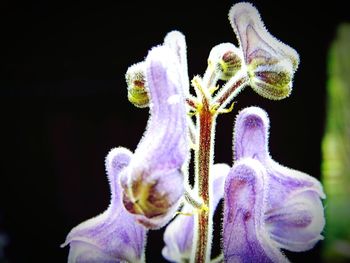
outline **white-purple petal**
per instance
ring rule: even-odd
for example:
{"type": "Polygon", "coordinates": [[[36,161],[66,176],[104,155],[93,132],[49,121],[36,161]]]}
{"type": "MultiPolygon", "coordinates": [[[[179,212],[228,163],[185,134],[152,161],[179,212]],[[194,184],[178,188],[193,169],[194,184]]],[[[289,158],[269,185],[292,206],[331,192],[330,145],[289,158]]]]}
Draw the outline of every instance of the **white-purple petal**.
{"type": "Polygon", "coordinates": [[[271,159],[267,166],[267,170],[269,182],[268,206],[266,208],[266,215],[267,225],[270,230],[272,238],[277,242],[280,247],[293,251],[305,251],[311,249],[318,241],[323,239],[322,233],[325,223],[323,206],[320,198],[325,198],[322,186],[316,179],[304,173],[282,166],[271,159]]]}
{"type": "Polygon", "coordinates": [[[305,190],[288,197],[285,203],[281,206],[265,213],[265,222],[271,237],[278,245],[281,248],[297,252],[309,250],[319,241],[323,239],[321,233],[324,227],[325,223],[322,203],[318,195],[315,191],[305,190]]]}
{"type": "Polygon", "coordinates": [[[67,237],[65,242],[62,246],[70,245],[70,249],[68,262],[72,263],[83,262],[116,262],[120,261],[139,262],[143,261],[146,233],[146,229],[135,221],[132,215],[127,212],[122,204],[121,195],[121,189],[119,181],[119,174],[129,163],[132,157],[132,153],[128,150],[124,148],[116,148],[110,151],[106,159],[106,169],[111,190],[111,201],[110,205],[106,211],[99,215],[80,224],[71,230],[67,237]]]}

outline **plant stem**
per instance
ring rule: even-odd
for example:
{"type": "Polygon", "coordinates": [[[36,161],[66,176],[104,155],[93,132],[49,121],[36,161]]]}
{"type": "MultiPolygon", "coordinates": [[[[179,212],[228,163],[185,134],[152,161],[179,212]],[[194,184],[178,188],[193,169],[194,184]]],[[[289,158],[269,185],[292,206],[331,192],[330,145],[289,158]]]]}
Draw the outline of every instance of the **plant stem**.
{"type": "Polygon", "coordinates": [[[199,146],[196,152],[196,182],[198,189],[198,195],[209,209],[209,211],[201,209],[197,215],[197,228],[195,242],[196,245],[194,259],[194,263],[204,263],[210,261],[210,257],[212,230],[212,219],[210,215],[210,209],[211,211],[210,202],[211,195],[210,186],[210,170],[213,160],[212,156],[213,154],[213,145],[212,141],[214,118],[213,112],[210,109],[209,99],[203,96],[202,103],[203,106],[199,112],[198,121],[199,119],[199,146]]]}
{"type": "Polygon", "coordinates": [[[213,85],[214,77],[210,78],[207,75],[207,81],[201,81],[201,79],[195,77],[192,81],[192,85],[196,88],[197,96],[201,98],[201,103],[196,105],[192,100],[187,100],[190,106],[196,107],[197,113],[197,124],[199,125],[198,144],[195,151],[195,188],[198,192],[198,196],[202,199],[204,206],[209,209],[199,209],[196,218],[196,223],[194,231],[194,249],[191,259],[191,263],[209,263],[210,259],[212,236],[212,219],[214,207],[211,206],[212,190],[212,181],[210,177],[210,171],[213,164],[213,140],[216,116],[220,113],[219,108],[225,105],[236,96],[241,89],[245,86],[248,80],[246,75],[243,70],[238,75],[231,79],[220,93],[213,100],[212,95],[209,91],[209,85],[213,85]]]}

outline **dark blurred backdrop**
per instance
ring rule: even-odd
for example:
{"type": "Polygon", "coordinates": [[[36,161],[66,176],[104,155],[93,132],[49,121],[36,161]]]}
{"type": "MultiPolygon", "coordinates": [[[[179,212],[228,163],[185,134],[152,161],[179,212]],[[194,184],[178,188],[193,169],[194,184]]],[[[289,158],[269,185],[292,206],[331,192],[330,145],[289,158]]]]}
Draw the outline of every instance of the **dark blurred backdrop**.
{"type": "MultiPolygon", "coordinates": [[[[0,262],[66,262],[68,249],[59,247],[72,227],[83,221],[104,211],[109,203],[109,188],[104,169],[104,159],[111,147],[122,146],[134,150],[143,133],[148,117],[148,109],[139,110],[128,103],[124,75],[128,66],[143,59],[151,47],[160,43],[167,32],[174,29],[182,31],[186,35],[190,77],[204,73],[207,57],[211,47],[222,42],[237,42],[226,15],[234,1],[162,1],[158,3],[147,1],[81,1],[77,2],[51,1],[27,1],[23,3],[3,0],[1,4],[1,49],[0,110],[1,114],[0,219],[0,262]]],[[[326,69],[327,51],[336,32],[335,27],[341,22],[350,18],[344,1],[334,0],[328,3],[306,4],[308,1],[251,1],[259,10],[267,28],[272,34],[298,51],[301,58],[300,67],[296,73],[292,95],[287,99],[276,102],[263,99],[248,88],[238,96],[235,109],[232,113],[220,116],[217,123],[215,161],[232,163],[232,130],[235,114],[242,108],[253,105],[261,106],[269,113],[271,121],[270,140],[270,152],[274,159],[285,165],[308,173],[320,179],[320,143],[324,128],[326,69]]],[[[163,246],[162,230],[149,233],[147,257],[148,262],[163,262],[160,251],[163,246]]],[[[293,262],[320,262],[321,243],[312,251],[299,254],[288,254],[293,262]]],[[[214,254],[218,251],[219,239],[215,239],[214,254]]]]}

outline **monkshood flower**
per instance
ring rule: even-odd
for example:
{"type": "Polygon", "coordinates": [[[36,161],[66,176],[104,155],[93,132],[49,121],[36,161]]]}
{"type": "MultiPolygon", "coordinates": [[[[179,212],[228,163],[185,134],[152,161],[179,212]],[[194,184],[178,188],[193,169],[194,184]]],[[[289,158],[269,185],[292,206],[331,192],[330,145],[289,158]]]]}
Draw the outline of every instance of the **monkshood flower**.
{"type": "MultiPolygon", "coordinates": [[[[195,225],[194,218],[194,209],[191,205],[186,203],[182,209],[180,214],[166,227],[164,234],[164,240],[165,246],[162,251],[163,257],[172,262],[188,262],[190,259],[193,246],[193,230],[195,225]]],[[[224,192],[224,186],[225,180],[230,168],[227,164],[221,163],[213,165],[212,172],[212,177],[213,193],[212,206],[214,209],[210,211],[212,217],[219,202],[223,198],[224,192]]]]}
{"type": "Polygon", "coordinates": [[[268,151],[268,142],[269,120],[266,112],[257,107],[249,107],[240,112],[236,120],[234,134],[234,148],[235,162],[225,182],[223,233],[223,242],[225,262],[289,262],[280,249],[285,249],[297,252],[310,250],[319,240],[323,239],[321,233],[325,225],[323,207],[320,198],[326,198],[321,185],[315,178],[303,173],[280,165],[271,158],[268,151]]]}
{"type": "Polygon", "coordinates": [[[184,190],[184,166],[187,162],[189,151],[188,133],[186,109],[183,82],[183,68],[176,53],[165,44],[154,48],[150,51],[145,61],[145,78],[150,100],[150,116],[146,130],[129,164],[121,173],[121,182],[123,189],[123,202],[126,209],[135,216],[136,220],[148,228],[156,229],[162,227],[173,217],[181,202],[184,190]]]}
{"type": "Polygon", "coordinates": [[[256,8],[249,3],[238,3],[233,6],[229,13],[229,19],[231,24],[238,39],[239,44],[243,54],[244,63],[249,77],[249,84],[256,92],[262,96],[270,99],[279,100],[289,96],[292,88],[292,80],[299,63],[299,57],[296,51],[287,45],[283,43],[271,35],[265,27],[256,8]]]}
{"type": "Polygon", "coordinates": [[[107,154],[105,165],[111,191],[111,201],[107,210],[103,213],[94,218],[88,220],[73,228],[68,235],[65,242],[62,246],[70,245],[70,250],[68,260],[69,263],[88,262],[93,262],[108,263],[125,261],[132,262],[142,262],[144,257],[144,252],[146,233],[146,229],[141,225],[136,223],[132,215],[127,212],[123,206],[122,201],[122,190],[119,181],[120,171],[128,165],[132,157],[132,153],[128,150],[124,148],[115,148],[107,154]]]}
{"type": "Polygon", "coordinates": [[[184,189],[184,177],[182,169],[186,161],[189,150],[184,97],[184,88],[182,84],[185,80],[182,76],[183,71],[176,53],[170,48],[164,45],[153,48],[149,53],[144,63],[145,73],[145,81],[149,96],[150,117],[146,131],[134,154],[124,148],[116,148],[109,153],[106,159],[106,168],[112,194],[110,207],[102,214],[82,223],[71,230],[63,246],[70,244],[69,262],[117,262],[121,261],[134,262],[142,262],[144,258],[144,252],[146,233],[146,228],[158,228],[165,224],[174,216],[182,197],[184,189]]]}

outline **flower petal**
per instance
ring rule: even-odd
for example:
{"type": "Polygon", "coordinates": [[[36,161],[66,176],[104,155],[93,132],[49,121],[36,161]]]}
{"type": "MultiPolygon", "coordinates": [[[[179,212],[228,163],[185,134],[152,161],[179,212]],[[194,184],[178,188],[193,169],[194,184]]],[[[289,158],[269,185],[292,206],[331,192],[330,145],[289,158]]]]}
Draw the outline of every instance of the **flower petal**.
{"type": "Polygon", "coordinates": [[[316,179],[306,174],[280,165],[272,160],[267,163],[268,173],[269,191],[268,200],[268,204],[266,212],[266,222],[271,234],[272,239],[279,243],[279,247],[294,251],[304,251],[312,248],[318,241],[323,239],[321,233],[325,225],[324,212],[320,198],[326,198],[322,186],[316,179]]]}
{"type": "Polygon", "coordinates": [[[123,202],[128,211],[134,214],[139,222],[150,228],[155,229],[162,227],[172,218],[180,203],[184,188],[184,176],[182,170],[183,166],[189,157],[189,142],[185,99],[181,76],[181,67],[177,58],[172,50],[164,46],[158,46],[150,51],[146,59],[146,77],[150,98],[150,117],[145,134],[140,142],[128,167],[123,172],[122,179],[122,186],[124,190],[123,202]],[[171,189],[167,186],[171,184],[171,189]]]}
{"type": "Polygon", "coordinates": [[[118,261],[141,262],[144,256],[143,254],[145,243],[146,231],[144,227],[136,223],[133,217],[124,209],[121,199],[121,188],[119,182],[119,175],[122,169],[126,167],[132,157],[132,153],[128,150],[124,148],[116,148],[110,151],[106,159],[106,169],[112,193],[111,204],[105,212],[80,224],[71,230],[67,237],[65,242],[62,247],[70,244],[69,262],[114,262],[118,261]]]}
{"type": "MultiPolygon", "coordinates": [[[[164,234],[164,238],[165,246],[162,251],[163,257],[172,262],[183,262],[190,259],[192,249],[193,239],[194,220],[195,216],[188,216],[179,214],[166,228],[164,234]]],[[[230,167],[226,164],[220,163],[222,164],[215,164],[212,169],[213,191],[212,205],[213,209],[211,211],[212,217],[219,202],[224,194],[224,187],[225,179],[230,169],[230,167]]],[[[193,207],[186,203],[181,211],[184,213],[193,213],[193,207]]]]}
{"type": "Polygon", "coordinates": [[[266,171],[259,161],[249,158],[245,158],[235,163],[226,179],[225,187],[224,206],[223,236],[224,254],[225,262],[288,262],[288,261],[270,238],[264,224],[265,196],[267,194],[266,183],[266,171]]]}
{"type": "Polygon", "coordinates": [[[323,239],[323,235],[320,235],[324,227],[325,223],[323,212],[323,206],[318,194],[315,191],[307,190],[292,196],[289,196],[286,202],[281,207],[268,211],[265,216],[266,218],[266,225],[269,230],[270,236],[281,248],[296,252],[305,251],[311,249],[318,241],[323,239]]]}

